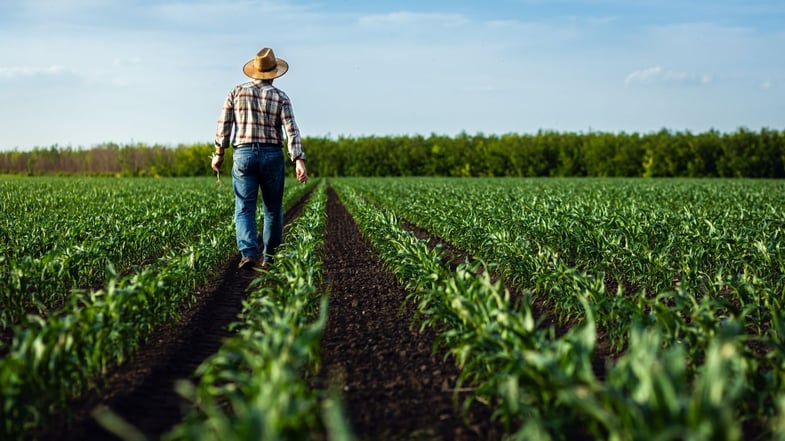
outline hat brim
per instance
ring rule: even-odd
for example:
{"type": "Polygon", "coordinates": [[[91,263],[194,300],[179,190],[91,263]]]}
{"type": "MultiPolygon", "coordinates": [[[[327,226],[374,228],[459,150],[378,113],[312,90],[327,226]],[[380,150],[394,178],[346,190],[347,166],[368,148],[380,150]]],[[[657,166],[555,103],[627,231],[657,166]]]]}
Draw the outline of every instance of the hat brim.
{"type": "Polygon", "coordinates": [[[283,75],[288,71],[289,65],[285,60],[276,57],[276,69],[269,71],[258,71],[254,69],[254,61],[253,59],[247,62],[243,67],[243,71],[245,75],[253,79],[272,79],[277,78],[283,75]]]}

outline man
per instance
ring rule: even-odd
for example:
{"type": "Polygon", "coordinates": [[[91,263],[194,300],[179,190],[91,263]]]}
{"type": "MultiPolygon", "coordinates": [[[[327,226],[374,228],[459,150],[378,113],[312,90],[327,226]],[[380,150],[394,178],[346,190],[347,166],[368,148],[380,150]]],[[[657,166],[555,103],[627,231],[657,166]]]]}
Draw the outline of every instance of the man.
{"type": "Polygon", "coordinates": [[[295,163],[296,177],[300,183],[305,183],[308,178],[304,161],[305,157],[298,128],[295,121],[290,100],[286,94],[272,84],[274,79],[284,75],[288,69],[288,62],[276,57],[272,49],[265,48],[243,66],[243,73],[253,80],[237,85],[229,92],[218,121],[212,169],[218,173],[223,162],[224,151],[232,144],[234,148],[232,174],[235,197],[235,215],[237,247],[241,255],[240,268],[253,269],[257,264],[264,269],[271,262],[276,248],[282,242],[283,216],[282,202],[284,187],[283,126],[287,133],[289,158],[295,163]],[[259,249],[257,237],[256,211],[258,192],[261,187],[264,217],[263,234],[263,250],[259,249]]]}

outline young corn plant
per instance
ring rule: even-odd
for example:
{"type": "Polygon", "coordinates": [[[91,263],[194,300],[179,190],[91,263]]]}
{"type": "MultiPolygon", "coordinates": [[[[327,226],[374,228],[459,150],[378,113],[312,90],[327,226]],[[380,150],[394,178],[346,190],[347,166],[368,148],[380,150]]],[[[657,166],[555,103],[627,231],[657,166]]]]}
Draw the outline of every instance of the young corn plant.
{"type": "Polygon", "coordinates": [[[238,333],[226,341],[219,351],[200,366],[195,374],[201,378],[196,386],[180,385],[194,402],[194,411],[185,421],[164,437],[168,440],[195,440],[304,439],[324,425],[343,431],[348,427],[334,408],[335,404],[320,407],[319,394],[308,387],[307,376],[317,371],[319,342],[326,319],[327,300],[317,292],[321,279],[323,235],[325,224],[325,185],[323,181],[300,216],[288,231],[286,240],[276,254],[272,269],[259,275],[254,283],[256,288],[249,294],[238,322],[234,326],[238,333]],[[323,408],[326,416],[320,417],[323,408]]]}
{"type": "Polygon", "coordinates": [[[196,237],[208,233],[209,226],[221,223],[231,215],[231,198],[217,199],[214,204],[205,205],[203,201],[214,193],[214,189],[204,186],[204,180],[111,180],[91,178],[59,182],[54,186],[42,185],[49,181],[20,181],[26,195],[38,203],[36,213],[28,213],[30,203],[20,200],[8,213],[11,232],[30,227],[29,215],[35,216],[34,232],[41,232],[41,236],[22,235],[0,248],[0,272],[9,275],[0,281],[0,329],[7,329],[14,325],[23,324],[27,314],[48,315],[68,301],[73,290],[87,289],[102,285],[106,277],[105,267],[110,264],[120,272],[131,270],[141,262],[154,260],[164,254],[166,250],[189,243],[196,237]],[[156,192],[149,192],[151,184],[156,186],[156,192]],[[47,191],[44,195],[40,186],[47,191]]]}
{"type": "Polygon", "coordinates": [[[227,229],[223,236],[205,236],[197,244],[171,252],[139,273],[126,276],[113,275],[102,290],[85,292],[72,296],[67,314],[42,318],[31,318],[29,326],[16,332],[8,353],[0,361],[0,387],[4,391],[0,408],[1,438],[13,439],[46,427],[49,418],[56,413],[67,412],[67,403],[89,388],[98,386],[96,381],[112,367],[120,363],[138,348],[152,330],[176,316],[182,306],[193,301],[193,289],[204,281],[211,269],[226,259],[233,249],[233,234],[227,229]]]}
{"type": "MultiPolygon", "coordinates": [[[[68,416],[68,402],[91,388],[101,387],[101,376],[131,356],[153,330],[177,316],[181,309],[194,300],[195,288],[204,283],[214,269],[223,264],[236,249],[233,230],[229,224],[224,228],[215,228],[213,224],[204,224],[202,234],[169,250],[152,261],[136,267],[131,273],[117,273],[111,264],[107,266],[107,278],[103,289],[73,291],[59,312],[43,317],[31,315],[24,323],[15,325],[13,338],[0,362],[0,388],[3,392],[0,410],[0,439],[16,439],[28,434],[43,433],[50,418],[56,414],[68,416]]],[[[182,223],[203,224],[203,213],[191,209],[193,219],[182,223]]],[[[293,198],[308,189],[300,188],[285,195],[285,205],[291,205],[293,198]]],[[[181,207],[181,211],[188,212],[190,208],[181,207]]],[[[183,203],[189,203],[189,198],[182,198],[183,203]]]]}
{"type": "Polygon", "coordinates": [[[683,303],[670,316],[659,314],[644,300],[625,308],[623,294],[609,301],[601,278],[588,277],[564,264],[545,266],[550,272],[548,285],[584,306],[580,323],[558,338],[550,331],[537,329],[525,302],[514,311],[499,286],[477,276],[477,269],[463,264],[454,272],[438,267],[440,256],[400,228],[394,215],[369,205],[349,184],[335,186],[347,206],[388,265],[415,290],[411,298],[420,306],[420,318],[443,332],[441,340],[463,368],[461,379],[476,388],[474,398],[497,404],[495,415],[507,423],[515,438],[566,439],[579,435],[600,439],[740,439],[744,405],[750,394],[751,365],[745,356],[743,328],[737,318],[718,314],[718,306],[710,299],[701,301],[682,290],[683,303]],[[605,321],[620,320],[629,336],[629,344],[616,363],[608,364],[606,381],[597,380],[591,365],[596,336],[595,319],[599,313],[605,321]],[[670,328],[659,325],[670,320],[678,325],[670,328]],[[635,324],[638,318],[645,319],[642,326],[635,324]]]}

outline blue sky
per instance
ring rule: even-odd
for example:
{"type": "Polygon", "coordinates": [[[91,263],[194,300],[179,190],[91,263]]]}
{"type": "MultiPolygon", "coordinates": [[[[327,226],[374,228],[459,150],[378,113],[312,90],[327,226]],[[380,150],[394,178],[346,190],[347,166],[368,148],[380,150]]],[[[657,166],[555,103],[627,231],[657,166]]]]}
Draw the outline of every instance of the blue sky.
{"type": "Polygon", "coordinates": [[[212,142],[219,110],[230,87],[246,80],[240,68],[266,45],[290,63],[290,71],[275,83],[291,96],[298,123],[304,136],[341,136],[480,133],[531,133],[541,130],[571,131],[650,132],[662,129],[731,132],[741,127],[785,130],[785,3],[781,0],[543,0],[427,1],[247,0],[231,2],[212,0],[27,0],[0,3],[0,151],[54,145],[88,148],[101,142],[170,144],[212,142]]]}

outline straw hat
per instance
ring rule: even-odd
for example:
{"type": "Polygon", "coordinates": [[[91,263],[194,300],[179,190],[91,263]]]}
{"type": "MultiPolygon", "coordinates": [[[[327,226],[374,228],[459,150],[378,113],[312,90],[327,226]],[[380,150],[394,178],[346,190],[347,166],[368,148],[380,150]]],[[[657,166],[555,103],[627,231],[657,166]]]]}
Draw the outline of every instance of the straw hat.
{"type": "Polygon", "coordinates": [[[264,48],[257,53],[255,58],[249,61],[244,65],[243,70],[244,74],[249,77],[255,79],[272,79],[277,78],[285,74],[288,70],[288,63],[280,58],[276,58],[272,49],[268,48],[264,48]]]}

